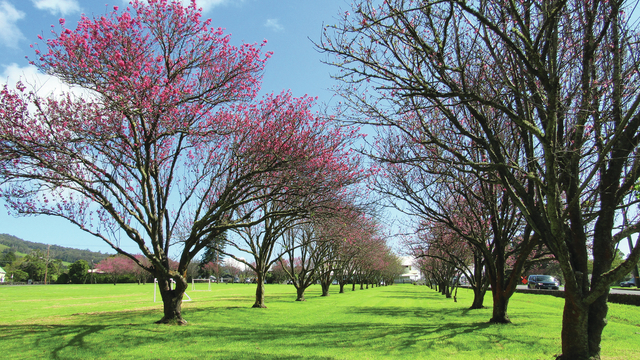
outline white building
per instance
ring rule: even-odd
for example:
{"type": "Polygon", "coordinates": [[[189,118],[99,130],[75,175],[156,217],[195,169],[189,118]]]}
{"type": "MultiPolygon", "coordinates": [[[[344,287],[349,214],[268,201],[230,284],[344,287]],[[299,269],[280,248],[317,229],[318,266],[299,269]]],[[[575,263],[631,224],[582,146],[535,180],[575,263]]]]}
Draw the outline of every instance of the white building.
{"type": "Polygon", "coordinates": [[[6,273],[0,266],[0,282],[5,282],[5,279],[6,273]]]}
{"type": "Polygon", "coordinates": [[[402,274],[394,280],[397,283],[410,283],[422,280],[422,275],[417,264],[416,258],[409,256],[400,257],[402,268],[403,266],[403,274],[402,274]]]}

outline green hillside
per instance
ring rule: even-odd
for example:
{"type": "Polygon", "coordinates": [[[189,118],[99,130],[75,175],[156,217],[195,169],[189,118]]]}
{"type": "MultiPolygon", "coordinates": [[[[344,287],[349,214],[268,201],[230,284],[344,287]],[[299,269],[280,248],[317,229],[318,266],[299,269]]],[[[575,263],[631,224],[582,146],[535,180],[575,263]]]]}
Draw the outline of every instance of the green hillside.
{"type": "MultiPolygon", "coordinates": [[[[72,263],[78,260],[83,259],[90,263],[92,260],[95,264],[110,255],[99,252],[94,252],[87,250],[82,250],[54,245],[50,245],[50,258],[62,260],[65,263],[72,263]]],[[[46,252],[49,245],[41,243],[26,241],[14,236],[7,234],[0,234],[0,253],[7,248],[11,248],[15,251],[17,256],[24,256],[34,250],[39,250],[46,252]]]]}

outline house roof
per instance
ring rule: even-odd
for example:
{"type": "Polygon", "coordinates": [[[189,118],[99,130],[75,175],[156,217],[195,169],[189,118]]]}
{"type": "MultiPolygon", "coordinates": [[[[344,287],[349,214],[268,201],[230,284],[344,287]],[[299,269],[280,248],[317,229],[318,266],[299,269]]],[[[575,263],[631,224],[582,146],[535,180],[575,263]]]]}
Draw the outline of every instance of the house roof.
{"type": "Polygon", "coordinates": [[[0,273],[5,273],[6,275],[6,273],[0,266],[0,273]]]}

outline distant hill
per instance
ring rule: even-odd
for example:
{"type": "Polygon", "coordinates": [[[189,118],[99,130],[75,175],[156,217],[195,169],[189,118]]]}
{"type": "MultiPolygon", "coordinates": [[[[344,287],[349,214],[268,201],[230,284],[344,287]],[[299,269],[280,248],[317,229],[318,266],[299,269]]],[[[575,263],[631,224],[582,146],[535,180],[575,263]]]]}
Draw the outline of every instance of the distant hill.
{"type": "MultiPolygon", "coordinates": [[[[111,254],[104,254],[100,252],[95,252],[87,250],[82,250],[54,245],[50,245],[50,258],[55,259],[59,259],[65,262],[72,263],[81,259],[85,260],[90,263],[92,261],[96,263],[108,257],[111,254]]],[[[46,244],[26,241],[14,236],[6,234],[0,234],[0,244],[14,249],[18,253],[28,254],[33,250],[39,249],[46,253],[48,245],[46,244]]]]}

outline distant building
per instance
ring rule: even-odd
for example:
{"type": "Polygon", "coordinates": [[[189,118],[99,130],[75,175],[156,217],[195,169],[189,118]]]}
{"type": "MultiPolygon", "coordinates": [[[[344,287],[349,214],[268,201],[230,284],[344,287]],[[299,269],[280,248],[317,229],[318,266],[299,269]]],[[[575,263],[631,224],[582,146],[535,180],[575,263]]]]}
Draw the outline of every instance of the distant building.
{"type": "Polygon", "coordinates": [[[416,282],[422,280],[422,275],[417,264],[416,258],[409,256],[400,257],[402,268],[403,266],[403,273],[395,279],[395,283],[411,283],[416,282]]]}
{"type": "Polygon", "coordinates": [[[6,273],[0,266],[0,282],[5,282],[5,279],[6,273]]]}

